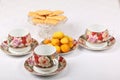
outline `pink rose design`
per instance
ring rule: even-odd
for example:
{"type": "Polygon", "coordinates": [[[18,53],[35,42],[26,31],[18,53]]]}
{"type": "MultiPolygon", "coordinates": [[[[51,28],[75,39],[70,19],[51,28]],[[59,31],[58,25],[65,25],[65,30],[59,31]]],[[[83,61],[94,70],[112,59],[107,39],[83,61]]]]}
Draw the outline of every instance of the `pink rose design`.
{"type": "Polygon", "coordinates": [[[97,35],[92,36],[91,34],[90,37],[89,35],[87,41],[88,39],[88,41],[93,43],[97,42],[97,38],[98,40],[97,35]]]}
{"type": "Polygon", "coordinates": [[[47,57],[39,57],[38,62],[39,60],[39,64],[38,65],[42,67],[48,67],[52,65],[50,62],[50,59],[47,57]]]}
{"type": "Polygon", "coordinates": [[[21,38],[14,38],[11,42],[10,44],[14,47],[18,47],[22,42],[21,38]]]}
{"type": "Polygon", "coordinates": [[[26,38],[26,39],[27,44],[25,45],[30,45],[32,40],[30,35],[29,34],[26,38]]]}
{"type": "Polygon", "coordinates": [[[105,32],[102,33],[103,41],[106,41],[108,39],[108,35],[106,30],[105,32]]]}
{"type": "Polygon", "coordinates": [[[33,66],[34,64],[34,62],[31,56],[27,61],[30,66],[33,66]]]}

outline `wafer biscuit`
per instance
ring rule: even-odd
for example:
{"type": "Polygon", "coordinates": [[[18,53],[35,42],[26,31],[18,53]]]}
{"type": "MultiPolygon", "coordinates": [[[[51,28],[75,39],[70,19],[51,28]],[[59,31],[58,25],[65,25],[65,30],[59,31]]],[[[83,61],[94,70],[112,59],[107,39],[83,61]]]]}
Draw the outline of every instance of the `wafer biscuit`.
{"type": "Polygon", "coordinates": [[[52,19],[61,21],[65,19],[66,19],[66,17],[62,15],[63,16],[48,16],[47,19],[52,19]]]}
{"type": "Polygon", "coordinates": [[[29,12],[28,15],[30,17],[42,19],[45,19],[45,16],[41,16],[34,12],[29,12]]]}
{"type": "Polygon", "coordinates": [[[49,16],[55,16],[63,14],[64,12],[60,10],[55,10],[57,11],[53,11],[50,15],[49,13],[49,16]]]}
{"type": "Polygon", "coordinates": [[[60,10],[53,11],[47,10],[37,10],[39,11],[29,12],[28,16],[30,17],[32,18],[30,18],[34,25],[35,24],[43,24],[52,25],[56,25],[62,21],[64,21],[66,18],[67,17],[62,15],[64,12],[60,10]]]}
{"type": "Polygon", "coordinates": [[[39,19],[37,18],[33,18],[32,21],[34,24],[44,24],[44,20],[39,19]]]}
{"type": "Polygon", "coordinates": [[[44,23],[47,24],[55,25],[59,23],[59,21],[58,20],[50,19],[46,19],[44,23]]]}
{"type": "Polygon", "coordinates": [[[36,14],[35,12],[30,12],[29,11],[28,16],[32,16],[36,14]]]}
{"type": "Polygon", "coordinates": [[[48,15],[52,13],[52,11],[46,10],[40,10],[35,12],[38,14],[41,15],[48,15]]]}

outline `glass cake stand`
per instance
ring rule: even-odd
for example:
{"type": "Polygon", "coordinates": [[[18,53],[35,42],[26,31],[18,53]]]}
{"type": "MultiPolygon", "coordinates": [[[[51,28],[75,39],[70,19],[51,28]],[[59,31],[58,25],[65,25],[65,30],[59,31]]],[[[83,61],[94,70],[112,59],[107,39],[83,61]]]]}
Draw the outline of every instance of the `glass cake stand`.
{"type": "Polygon", "coordinates": [[[40,37],[45,39],[46,38],[50,38],[54,32],[58,31],[58,28],[62,26],[67,20],[67,19],[64,20],[60,22],[56,25],[52,25],[44,24],[34,24],[31,20],[30,18],[29,21],[29,22],[35,26],[38,26],[39,28],[38,32],[39,31],[38,33],[40,37]]]}

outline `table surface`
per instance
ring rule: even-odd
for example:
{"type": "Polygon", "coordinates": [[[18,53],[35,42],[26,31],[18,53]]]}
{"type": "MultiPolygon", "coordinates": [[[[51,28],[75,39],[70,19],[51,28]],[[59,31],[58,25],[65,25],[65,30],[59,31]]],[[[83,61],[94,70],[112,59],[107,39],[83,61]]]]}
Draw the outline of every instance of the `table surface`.
{"type": "Polygon", "coordinates": [[[73,52],[71,54],[63,56],[67,60],[67,65],[65,69],[60,73],[56,75],[48,77],[44,77],[36,76],[26,71],[23,65],[25,60],[33,54],[31,54],[20,57],[16,57],[10,56],[6,54],[0,50],[0,80],[74,80],[120,80],[120,29],[120,8],[119,1],[117,0],[51,0],[35,0],[37,1],[31,0],[24,0],[20,1],[16,0],[0,0],[0,40],[1,42],[6,39],[7,35],[9,31],[15,28],[25,28],[29,30],[33,38],[37,39],[39,43],[43,39],[39,37],[38,32],[38,27],[31,25],[28,21],[28,16],[27,16],[29,11],[33,11],[43,9],[58,10],[62,10],[66,13],[64,13],[68,18],[67,22],[61,26],[59,30],[64,32],[66,34],[73,37],[73,38],[78,39],[79,36],[85,33],[86,28],[89,26],[96,24],[107,26],[110,34],[111,35],[115,37],[116,41],[115,45],[111,48],[107,50],[101,51],[92,51],[79,47],[73,52]]]}

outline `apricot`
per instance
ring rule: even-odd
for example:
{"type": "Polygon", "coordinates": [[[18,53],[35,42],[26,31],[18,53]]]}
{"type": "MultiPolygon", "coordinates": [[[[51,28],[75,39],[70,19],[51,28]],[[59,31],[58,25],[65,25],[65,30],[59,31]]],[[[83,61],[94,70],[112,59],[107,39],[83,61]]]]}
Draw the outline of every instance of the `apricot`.
{"type": "Polygon", "coordinates": [[[67,37],[64,37],[59,41],[63,44],[69,43],[69,41],[67,37]]]}
{"type": "Polygon", "coordinates": [[[61,52],[60,46],[53,46],[56,48],[56,52],[59,53],[61,52]]]}
{"type": "Polygon", "coordinates": [[[42,42],[45,44],[47,44],[51,42],[51,40],[50,39],[46,39],[42,42]]]}
{"type": "Polygon", "coordinates": [[[57,32],[56,32],[51,36],[54,38],[60,39],[64,37],[64,33],[59,31],[57,32]]]}
{"type": "Polygon", "coordinates": [[[53,46],[58,45],[60,45],[60,43],[59,39],[52,39],[51,42],[53,46]]]}
{"type": "Polygon", "coordinates": [[[64,53],[70,51],[70,49],[69,45],[65,44],[62,44],[64,45],[60,45],[62,46],[60,47],[62,52],[64,53]]]}

